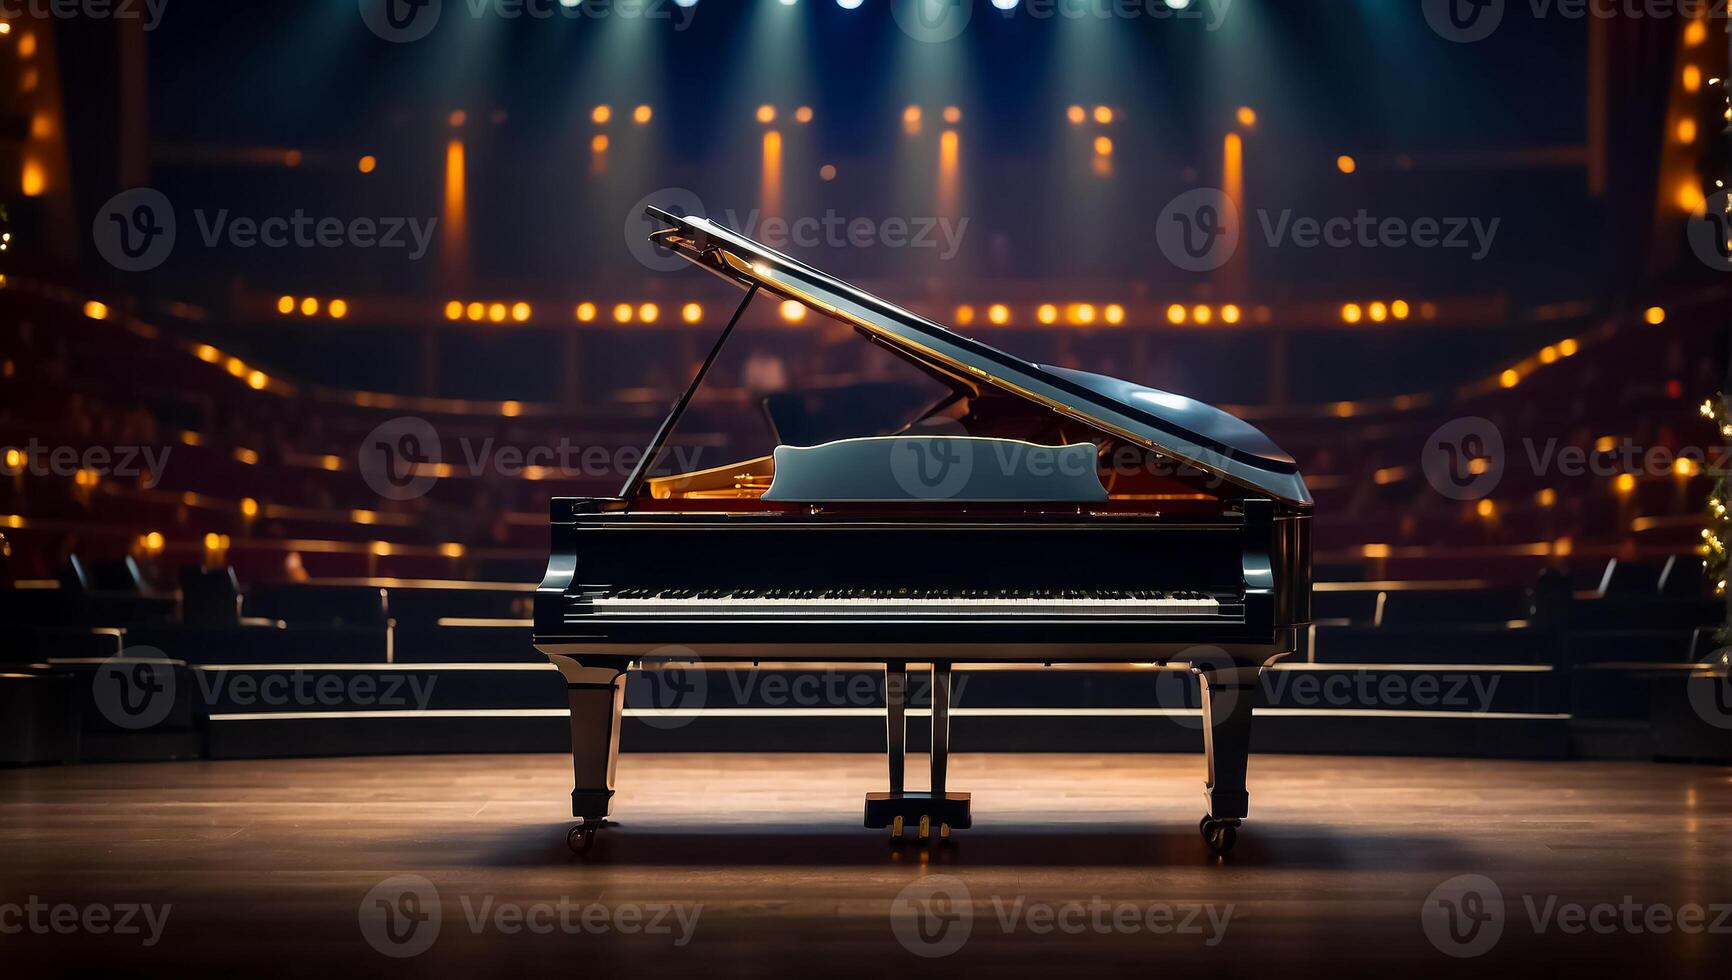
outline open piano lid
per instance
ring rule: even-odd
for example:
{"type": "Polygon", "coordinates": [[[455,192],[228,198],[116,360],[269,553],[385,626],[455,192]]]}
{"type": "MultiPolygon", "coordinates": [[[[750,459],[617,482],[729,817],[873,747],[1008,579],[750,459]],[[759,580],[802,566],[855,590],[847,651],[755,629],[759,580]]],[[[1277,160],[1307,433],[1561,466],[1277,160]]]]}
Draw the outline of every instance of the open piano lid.
{"type": "Polygon", "coordinates": [[[907,311],[705,218],[677,215],[649,206],[645,215],[670,227],[653,232],[650,240],[744,288],[758,287],[839,320],[898,351],[934,373],[976,387],[982,384],[1039,404],[1102,431],[1195,466],[1236,485],[1297,506],[1310,506],[1312,500],[1294,460],[1254,427],[1223,411],[1186,397],[1105,376],[1027,362],[907,311]]]}

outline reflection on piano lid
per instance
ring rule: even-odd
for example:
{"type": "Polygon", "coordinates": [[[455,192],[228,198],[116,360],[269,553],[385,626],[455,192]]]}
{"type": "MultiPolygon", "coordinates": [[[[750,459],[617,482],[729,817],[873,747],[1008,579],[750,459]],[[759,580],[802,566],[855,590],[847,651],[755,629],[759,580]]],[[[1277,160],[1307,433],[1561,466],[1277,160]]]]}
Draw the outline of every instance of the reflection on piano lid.
{"type": "Polygon", "coordinates": [[[1105,501],[1109,496],[1096,471],[1096,447],[1089,443],[1048,447],[1018,440],[956,436],[907,436],[843,439],[813,447],[780,446],[774,450],[774,478],[762,499],[775,502],[1004,501],[1081,503],[1105,501]]]}
{"type": "Polygon", "coordinates": [[[943,380],[959,397],[972,399],[994,394],[1038,405],[1111,436],[1188,464],[1237,487],[1305,509],[1313,502],[1293,459],[1252,426],[1220,410],[1185,397],[1086,372],[1037,365],[960,334],[863,291],[707,219],[676,215],[650,206],[645,214],[668,227],[652,234],[654,242],[740,286],[796,301],[849,325],[943,380]]]}

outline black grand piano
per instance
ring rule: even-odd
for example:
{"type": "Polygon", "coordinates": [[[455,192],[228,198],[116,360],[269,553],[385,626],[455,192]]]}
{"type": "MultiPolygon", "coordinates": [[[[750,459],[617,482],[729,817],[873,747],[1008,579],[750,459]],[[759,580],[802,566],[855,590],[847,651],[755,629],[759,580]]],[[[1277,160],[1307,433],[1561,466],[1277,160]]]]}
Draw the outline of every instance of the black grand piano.
{"type": "Polygon", "coordinates": [[[551,562],[535,597],[534,643],[561,671],[569,689],[574,770],[572,849],[587,852],[610,816],[627,670],[674,647],[703,663],[810,662],[884,664],[889,786],[866,799],[866,825],[938,843],[971,824],[970,799],[945,783],[953,664],[1150,664],[1192,669],[1201,680],[1207,773],[1202,836],[1217,852],[1229,849],[1247,812],[1246,768],[1254,699],[1261,670],[1291,652],[1310,617],[1310,497],[1295,461],[1243,420],[1189,398],[1097,374],[1029,363],[906,311],[709,220],[648,208],[653,242],[744,289],[744,299],[618,497],[551,500],[551,562]],[[919,372],[941,396],[878,432],[792,445],[717,466],[651,477],[677,424],[754,298],[803,304],[919,372]],[[931,664],[931,791],[904,790],[905,708],[910,664],[931,664]]]}

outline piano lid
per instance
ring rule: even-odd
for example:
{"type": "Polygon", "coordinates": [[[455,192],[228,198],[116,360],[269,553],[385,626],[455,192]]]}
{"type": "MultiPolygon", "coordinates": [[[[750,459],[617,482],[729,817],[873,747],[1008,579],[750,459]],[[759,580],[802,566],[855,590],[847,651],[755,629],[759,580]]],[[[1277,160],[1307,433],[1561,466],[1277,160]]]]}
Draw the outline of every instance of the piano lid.
{"type": "Polygon", "coordinates": [[[1253,426],[1221,410],[1186,397],[1100,375],[1031,363],[927,320],[703,217],[677,215],[649,206],[645,215],[670,227],[653,232],[651,240],[743,288],[757,286],[850,325],[940,375],[976,390],[983,385],[1035,402],[1103,431],[1188,463],[1236,485],[1294,505],[1309,506],[1312,500],[1295,461],[1253,426]]]}

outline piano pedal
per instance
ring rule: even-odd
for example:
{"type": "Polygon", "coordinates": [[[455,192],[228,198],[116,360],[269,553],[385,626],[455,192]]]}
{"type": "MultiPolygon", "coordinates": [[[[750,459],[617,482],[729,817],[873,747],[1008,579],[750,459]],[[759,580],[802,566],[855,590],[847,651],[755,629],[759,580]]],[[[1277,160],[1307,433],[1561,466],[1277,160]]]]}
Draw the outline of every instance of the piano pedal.
{"type": "Polygon", "coordinates": [[[901,816],[895,816],[892,821],[890,832],[890,839],[892,843],[897,844],[902,842],[904,827],[904,818],[901,816]]]}

